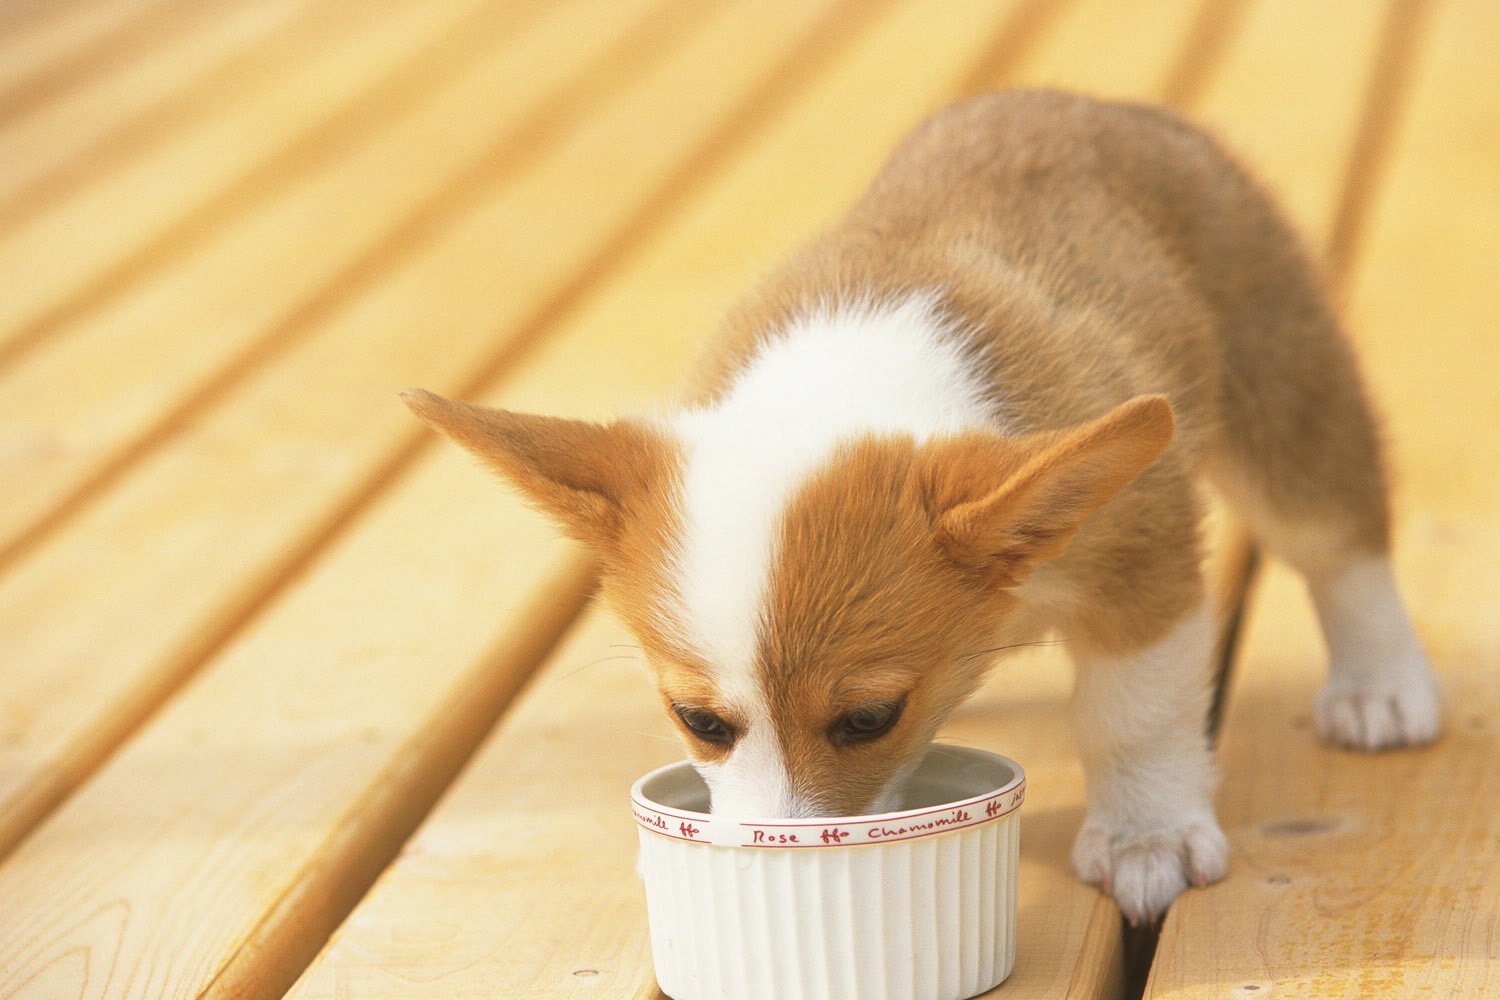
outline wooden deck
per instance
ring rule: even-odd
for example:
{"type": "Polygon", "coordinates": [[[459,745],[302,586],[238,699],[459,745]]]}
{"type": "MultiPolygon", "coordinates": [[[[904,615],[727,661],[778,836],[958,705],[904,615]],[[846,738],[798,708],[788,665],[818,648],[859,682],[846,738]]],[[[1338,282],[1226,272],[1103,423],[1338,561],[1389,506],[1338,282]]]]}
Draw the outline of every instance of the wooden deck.
{"type": "MultiPolygon", "coordinates": [[[[946,0],[55,0],[0,3],[0,998],[655,996],[626,790],[635,776],[678,755],[621,626],[588,607],[589,565],[547,526],[411,420],[394,395],[409,384],[517,408],[595,417],[643,406],[671,390],[716,316],[765,264],[842,211],[901,133],[946,100],[998,85],[1049,84],[1174,103],[1216,127],[1276,190],[1323,254],[1385,412],[1398,479],[1398,569],[1451,700],[1445,739],[1423,752],[1362,756],[1321,748],[1309,723],[1323,653],[1299,585],[1274,566],[1259,586],[1224,725],[1220,811],[1234,848],[1230,879],[1173,905],[1154,956],[1133,941],[1150,998],[1500,996],[1500,336],[1500,6],[1489,0],[946,0]]],[[[1117,912],[1066,870],[1083,789],[1063,718],[1069,678],[1058,656],[1009,664],[954,720],[946,736],[1014,755],[1028,768],[1018,965],[996,997],[1114,997],[1129,988],[1117,912]]]]}

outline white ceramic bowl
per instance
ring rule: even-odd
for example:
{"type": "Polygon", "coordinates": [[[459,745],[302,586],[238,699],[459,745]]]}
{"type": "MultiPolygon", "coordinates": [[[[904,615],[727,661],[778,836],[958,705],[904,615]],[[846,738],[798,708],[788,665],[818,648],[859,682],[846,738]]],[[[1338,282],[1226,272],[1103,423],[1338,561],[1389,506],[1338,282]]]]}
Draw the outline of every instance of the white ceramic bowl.
{"type": "Polygon", "coordinates": [[[1020,766],[1004,757],[968,748],[933,746],[908,780],[902,810],[885,814],[804,820],[746,819],[708,814],[708,787],[686,761],[643,776],[632,789],[656,973],[661,990],[674,999],[735,998],[750,1000],[962,1000],[990,989],[1008,976],[1014,963],[1019,814],[1026,782],[1020,766]]]}

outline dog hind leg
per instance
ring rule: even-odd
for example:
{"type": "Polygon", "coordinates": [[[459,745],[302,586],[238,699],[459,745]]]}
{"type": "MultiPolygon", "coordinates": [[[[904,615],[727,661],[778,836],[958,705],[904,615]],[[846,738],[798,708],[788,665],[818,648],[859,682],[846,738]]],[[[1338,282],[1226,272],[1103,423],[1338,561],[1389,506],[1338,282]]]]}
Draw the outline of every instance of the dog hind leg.
{"type": "Polygon", "coordinates": [[[1277,342],[1294,348],[1231,373],[1223,407],[1227,446],[1210,477],[1250,527],[1259,544],[1305,577],[1328,649],[1329,679],[1316,700],[1316,719],[1323,738],[1336,745],[1368,751],[1430,742],[1438,735],[1441,714],[1439,688],[1398,589],[1391,564],[1387,491],[1379,437],[1352,354],[1321,303],[1310,303],[1281,317],[1277,342]]]}

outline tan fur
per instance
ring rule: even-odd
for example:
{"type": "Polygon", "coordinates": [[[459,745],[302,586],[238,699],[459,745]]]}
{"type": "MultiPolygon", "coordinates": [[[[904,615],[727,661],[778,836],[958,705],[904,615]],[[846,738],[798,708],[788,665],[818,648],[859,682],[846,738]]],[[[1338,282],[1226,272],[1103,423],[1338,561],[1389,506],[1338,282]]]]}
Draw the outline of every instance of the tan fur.
{"type": "MultiPolygon", "coordinates": [[[[1059,554],[1082,522],[1165,448],[1171,433],[1170,409],[1161,397],[1146,397],[1070,434],[1040,434],[1017,438],[978,434],[919,449],[911,440],[870,439],[851,446],[801,490],[787,511],[778,548],[783,554],[768,601],[762,678],[797,785],[830,812],[865,808],[890,777],[890,758],[909,759],[932,739],[942,719],[974,691],[1017,602],[1010,594],[1041,561],[1059,554]],[[881,743],[839,748],[823,737],[840,713],[860,703],[907,698],[903,720],[881,743]]],[[[1025,635],[1011,622],[1012,639],[1025,635]]]]}
{"type": "Polygon", "coordinates": [[[928,504],[925,455],[909,440],[868,440],[850,447],[794,497],[783,522],[780,548],[785,557],[774,576],[766,610],[767,647],[760,667],[779,742],[786,748],[795,787],[824,810],[836,814],[865,810],[891,777],[893,766],[912,759],[931,740],[943,717],[975,689],[990,659],[982,654],[1004,620],[1009,601],[972,574],[961,572],[937,544],[928,504]],[[840,748],[824,735],[840,714],[860,703],[907,699],[900,723],[879,742],[840,748]]]}
{"type": "Polygon", "coordinates": [[[1085,521],[1162,454],[1172,437],[1173,421],[1170,406],[1163,396],[1144,396],[1120,406],[1104,416],[1067,433],[1049,432],[1008,443],[1027,458],[1021,467],[995,478],[991,463],[961,469],[971,481],[972,498],[959,500],[941,510],[936,525],[944,548],[955,561],[983,572],[992,587],[1017,588],[1043,563],[1060,556],[1085,521]]]}
{"type": "MultiPolygon", "coordinates": [[[[1203,604],[1195,475],[1205,472],[1275,547],[1280,524],[1308,528],[1286,553],[1310,573],[1387,552],[1389,528],[1380,446],[1357,368],[1302,247],[1259,189],[1211,140],[1166,111],[1047,92],[1017,92],[980,97],[940,112],[910,135],[845,219],[774,272],[727,317],[687,395],[689,405],[712,406],[765,341],[826,306],[935,294],[941,314],[973,335],[971,364],[986,377],[1005,427],[918,444],[889,436],[851,441],[801,488],[784,515],[756,667],[796,792],[826,813],[862,810],[917,756],[951,709],[975,689],[996,645],[1055,627],[1082,661],[1154,670],[1151,650],[1184,648],[1196,633],[1182,625],[1203,604]],[[853,706],[903,701],[899,722],[877,741],[840,746],[828,733],[853,706]]],[[[485,458],[574,534],[602,551],[606,591],[641,640],[668,705],[694,704],[741,726],[715,690],[710,669],[663,615],[662,562],[675,537],[670,501],[681,467],[675,444],[644,424],[593,425],[477,410],[422,394],[408,399],[421,416],[485,458]]],[[[1179,812],[1158,830],[1092,808],[1079,869],[1095,881],[1136,878],[1129,906],[1148,914],[1186,884],[1222,873],[1223,846],[1200,779],[1184,780],[1179,812]],[[1183,875],[1150,858],[1165,830],[1181,840],[1183,875]]],[[[1206,774],[1207,751],[1193,717],[1207,663],[1189,665],[1179,714],[1193,774],[1206,774]]],[[[1108,768],[1128,767],[1135,735],[1122,722],[1108,768]]],[[[727,754],[683,731],[691,753],[709,763],[727,754]]]]}
{"type": "Polygon", "coordinates": [[[623,420],[607,426],[580,421],[513,413],[446,400],[423,390],[407,390],[402,399],[420,417],[481,458],[514,483],[577,539],[611,553],[626,534],[628,510],[632,522],[650,506],[649,498],[660,494],[661,478],[667,463],[667,448],[660,438],[644,426],[623,420]]]}
{"type": "Polygon", "coordinates": [[[1163,108],[1101,103],[1062,93],[1026,91],[988,95],[944,110],[915,131],[894,154],[871,188],[839,225],[768,278],[728,319],[698,376],[694,398],[711,399],[759,342],[817,301],[939,287],[951,314],[984,334],[984,356],[1008,402],[1036,429],[1075,425],[1141,393],[1165,392],[1177,413],[1180,439],[1172,449],[1188,463],[1209,462],[1215,474],[1254,475],[1244,484],[1294,516],[1343,521],[1352,545],[1384,552],[1389,532],[1382,460],[1362,382],[1306,252],[1256,184],[1211,140],[1163,108]]]}

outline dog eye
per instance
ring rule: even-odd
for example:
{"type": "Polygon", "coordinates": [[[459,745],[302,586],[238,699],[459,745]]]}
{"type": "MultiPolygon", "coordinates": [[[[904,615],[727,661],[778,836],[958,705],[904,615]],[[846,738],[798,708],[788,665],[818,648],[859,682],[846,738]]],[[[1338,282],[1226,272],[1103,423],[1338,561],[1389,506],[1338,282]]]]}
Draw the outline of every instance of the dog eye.
{"type": "Polygon", "coordinates": [[[733,742],[735,735],[734,729],[712,711],[694,706],[674,705],[673,708],[685,727],[696,737],[710,743],[727,746],[733,742]]]}
{"type": "Polygon", "coordinates": [[[859,705],[845,713],[833,726],[830,736],[833,742],[844,745],[872,740],[882,736],[892,728],[899,718],[904,704],[903,700],[895,702],[875,702],[859,705]]]}

